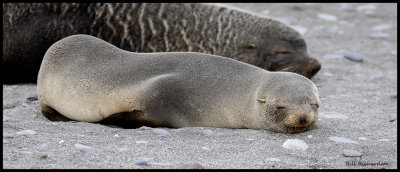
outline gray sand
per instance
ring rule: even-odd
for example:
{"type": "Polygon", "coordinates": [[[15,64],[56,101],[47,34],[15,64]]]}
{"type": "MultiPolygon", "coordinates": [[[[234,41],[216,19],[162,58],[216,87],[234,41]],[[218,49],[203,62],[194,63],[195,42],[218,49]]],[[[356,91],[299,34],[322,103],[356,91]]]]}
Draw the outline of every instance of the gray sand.
{"type": "Polygon", "coordinates": [[[177,129],[144,127],[137,129],[123,129],[97,124],[81,122],[52,122],[43,117],[39,109],[38,100],[28,101],[28,97],[37,96],[36,84],[3,85],[3,168],[157,168],[391,168],[397,168],[397,14],[397,4],[230,4],[254,12],[279,18],[301,31],[306,39],[310,54],[318,59],[322,65],[321,71],[312,79],[318,87],[321,94],[320,115],[316,128],[300,134],[283,134],[260,130],[240,129],[228,129],[204,127],[190,127],[177,129]]]}

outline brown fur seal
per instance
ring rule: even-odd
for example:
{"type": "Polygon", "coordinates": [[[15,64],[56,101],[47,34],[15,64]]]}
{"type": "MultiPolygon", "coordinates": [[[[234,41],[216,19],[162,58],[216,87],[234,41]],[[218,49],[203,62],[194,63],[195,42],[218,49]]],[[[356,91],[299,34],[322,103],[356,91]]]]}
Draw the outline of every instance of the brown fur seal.
{"type": "Polygon", "coordinates": [[[246,12],[218,5],[190,3],[145,4],[126,3],[122,4],[96,3],[65,4],[57,3],[4,3],[3,8],[3,81],[7,83],[18,82],[35,82],[41,61],[47,49],[55,42],[65,37],[75,34],[86,34],[98,37],[122,49],[134,52],[197,52],[218,55],[231,58],[263,68],[270,71],[285,71],[294,72],[310,78],[321,68],[318,61],[308,55],[304,39],[297,31],[276,20],[251,14],[246,12]]]}
{"type": "Polygon", "coordinates": [[[228,58],[209,54],[176,52],[162,53],[139,53],[124,51],[96,37],[85,35],[73,35],[58,41],[49,48],[45,55],[39,71],[37,83],[38,97],[42,113],[50,120],[73,120],[91,122],[112,121],[118,124],[126,124],[136,127],[142,125],[157,127],[190,127],[201,126],[231,128],[263,129],[280,132],[302,132],[311,127],[316,122],[318,111],[319,98],[317,89],[313,82],[305,77],[291,72],[269,72],[258,67],[228,58]]]}

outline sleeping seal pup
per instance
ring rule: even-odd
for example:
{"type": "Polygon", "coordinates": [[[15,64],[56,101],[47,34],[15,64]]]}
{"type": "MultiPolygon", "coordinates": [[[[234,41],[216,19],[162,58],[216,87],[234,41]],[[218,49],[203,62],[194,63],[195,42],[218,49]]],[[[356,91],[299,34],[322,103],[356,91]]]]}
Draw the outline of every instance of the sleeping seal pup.
{"type": "Polygon", "coordinates": [[[317,88],[312,81],[303,76],[289,72],[269,72],[258,67],[235,60],[215,55],[199,53],[170,52],[160,53],[139,53],[124,51],[98,38],[87,35],[74,35],[65,38],[55,43],[47,50],[40,68],[37,81],[38,97],[42,113],[50,120],[61,121],[73,120],[89,122],[102,122],[106,121],[133,127],[144,125],[155,127],[193,127],[197,126],[212,127],[262,129],[279,132],[285,132],[292,133],[305,131],[313,126],[317,119],[319,102],[319,94],[317,88]]]}

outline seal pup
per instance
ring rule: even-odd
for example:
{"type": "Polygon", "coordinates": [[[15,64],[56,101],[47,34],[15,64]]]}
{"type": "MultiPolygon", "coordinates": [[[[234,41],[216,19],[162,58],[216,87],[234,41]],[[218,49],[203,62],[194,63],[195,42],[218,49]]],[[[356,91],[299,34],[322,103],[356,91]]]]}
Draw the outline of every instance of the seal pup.
{"type": "Polygon", "coordinates": [[[221,56],[199,53],[169,52],[163,53],[138,53],[122,50],[98,38],[87,35],[73,35],[58,41],[49,48],[45,55],[39,71],[37,83],[38,97],[42,114],[50,120],[61,121],[73,120],[89,122],[99,122],[111,118],[113,122],[128,124],[134,127],[145,125],[155,127],[194,127],[198,126],[209,127],[261,129],[279,132],[295,133],[304,131],[312,127],[317,118],[319,101],[318,90],[312,81],[300,75],[289,72],[270,72],[255,66],[221,56]]]}
{"type": "Polygon", "coordinates": [[[189,3],[157,3],[153,4],[141,3],[56,3],[3,3],[3,79],[4,83],[35,82],[41,61],[47,49],[55,42],[65,37],[76,34],[86,34],[98,37],[122,49],[134,52],[197,52],[218,55],[231,58],[263,68],[270,71],[283,71],[294,72],[310,78],[317,73],[321,66],[319,62],[308,54],[305,40],[298,32],[286,25],[276,20],[225,6],[209,4],[189,3]]]}

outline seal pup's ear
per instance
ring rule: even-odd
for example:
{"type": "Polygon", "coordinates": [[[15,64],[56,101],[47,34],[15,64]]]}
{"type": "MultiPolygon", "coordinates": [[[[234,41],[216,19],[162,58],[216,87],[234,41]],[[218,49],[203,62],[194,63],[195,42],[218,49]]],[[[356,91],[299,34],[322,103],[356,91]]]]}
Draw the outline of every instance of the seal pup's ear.
{"type": "Polygon", "coordinates": [[[263,99],[257,99],[258,101],[262,103],[266,103],[266,99],[265,98],[263,99]]]}
{"type": "Polygon", "coordinates": [[[248,45],[248,49],[256,49],[257,47],[257,45],[253,43],[251,43],[248,45]]]}

